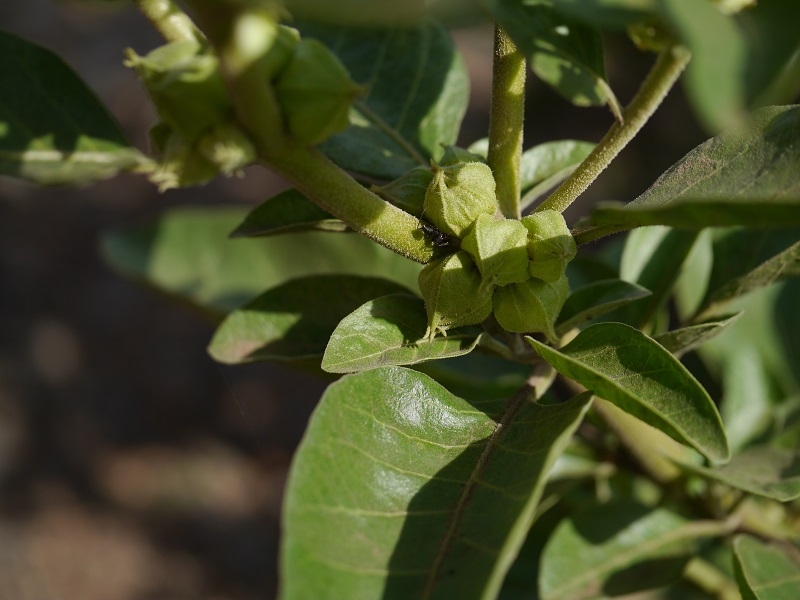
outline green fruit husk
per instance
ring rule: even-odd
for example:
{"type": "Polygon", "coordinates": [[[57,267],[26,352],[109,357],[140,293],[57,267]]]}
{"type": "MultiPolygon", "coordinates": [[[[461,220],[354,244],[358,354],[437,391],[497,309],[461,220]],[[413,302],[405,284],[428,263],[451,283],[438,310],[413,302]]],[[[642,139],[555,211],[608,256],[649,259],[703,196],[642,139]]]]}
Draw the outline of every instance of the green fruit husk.
{"type": "Polygon", "coordinates": [[[531,279],[527,281],[496,288],[493,298],[493,309],[495,317],[500,326],[509,331],[519,333],[543,333],[551,343],[557,341],[554,326],[559,313],[569,293],[569,285],[566,276],[555,282],[546,282],[539,279],[531,279]]]}
{"type": "Polygon", "coordinates": [[[528,229],[528,252],[530,259],[529,271],[531,276],[545,281],[552,282],[558,281],[564,275],[567,265],[575,256],[577,249],[576,244],[563,217],[559,212],[551,210],[544,210],[522,218],[521,223],[528,229]]]}
{"type": "Polygon", "coordinates": [[[522,282],[530,278],[529,269],[529,258],[527,250],[528,231],[520,221],[511,219],[499,219],[486,214],[478,216],[474,224],[461,241],[461,248],[469,253],[475,262],[482,276],[484,286],[492,284],[503,285],[522,282]]]}
{"type": "Polygon", "coordinates": [[[481,214],[493,215],[499,210],[495,194],[495,182],[490,168],[485,164],[477,162],[463,162],[445,166],[433,165],[433,178],[426,192],[424,207],[426,218],[441,231],[450,235],[461,238],[481,214]]]}

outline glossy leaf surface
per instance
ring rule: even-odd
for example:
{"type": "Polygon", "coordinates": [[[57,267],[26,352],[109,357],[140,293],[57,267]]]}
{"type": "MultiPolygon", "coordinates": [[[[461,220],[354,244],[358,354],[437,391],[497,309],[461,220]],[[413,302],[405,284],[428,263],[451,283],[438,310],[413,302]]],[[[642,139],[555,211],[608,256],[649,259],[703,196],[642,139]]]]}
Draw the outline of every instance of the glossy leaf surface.
{"type": "Polygon", "coordinates": [[[545,345],[531,338],[526,338],[540,355],[559,372],[575,380],[594,393],[680,442],[687,444],[714,462],[726,462],[729,457],[728,444],[719,414],[709,395],[683,365],[658,343],[637,330],[619,323],[600,323],[586,328],[571,342],[559,350],[545,345]]]}
{"type": "Polygon", "coordinates": [[[541,406],[522,393],[510,401],[468,402],[453,395],[424,374],[393,366],[346,376],[329,387],[315,412],[292,466],[285,504],[285,535],[282,551],[283,599],[386,599],[431,598],[494,599],[507,570],[527,534],[546,474],[566,445],[590,403],[588,393],[556,406],[541,406]]]}
{"type": "Polygon", "coordinates": [[[227,208],[181,208],[165,212],[157,223],[107,235],[103,241],[103,253],[110,264],[127,275],[211,312],[217,318],[248,301],[268,289],[302,276],[336,273],[387,278],[408,289],[415,289],[420,266],[358,235],[337,236],[318,232],[312,232],[258,239],[228,239],[228,235],[245,217],[244,209],[227,208]]]}
{"type": "Polygon", "coordinates": [[[253,209],[229,236],[233,238],[240,237],[260,237],[302,231],[317,230],[335,232],[340,232],[349,230],[345,224],[322,209],[297,190],[292,189],[280,193],[253,209]]]}
{"type": "Polygon", "coordinates": [[[8,33],[0,32],[0,89],[4,90],[0,111],[0,174],[10,175],[45,185],[80,184],[111,177],[121,170],[128,170],[146,162],[146,158],[137,150],[129,145],[115,120],[87,86],[63,60],[50,51],[8,33]]]}
{"type": "Polygon", "coordinates": [[[329,338],[341,319],[367,300],[388,294],[407,292],[404,288],[385,279],[340,275],[317,275],[292,280],[271,289],[228,315],[216,331],[208,349],[212,357],[222,363],[235,363],[265,360],[297,359],[322,356],[329,338]]]}
{"type": "Polygon", "coordinates": [[[459,356],[470,353],[478,343],[482,331],[478,328],[468,328],[449,330],[446,336],[437,336],[430,340],[424,337],[427,330],[427,316],[424,303],[420,298],[405,294],[393,294],[371,300],[342,319],[331,336],[322,363],[323,370],[334,373],[352,373],[382,366],[401,365],[410,365],[425,361],[459,356]]]}
{"type": "Polygon", "coordinates": [[[415,167],[441,155],[443,144],[450,145],[455,143],[467,105],[469,88],[465,67],[447,31],[430,21],[412,27],[383,29],[336,28],[300,23],[302,35],[319,39],[338,55],[356,82],[368,86],[351,111],[351,125],[346,131],[326,141],[322,146],[323,151],[343,168],[380,178],[393,179],[415,167]]]}
{"type": "Polygon", "coordinates": [[[741,535],[736,537],[733,544],[735,573],[743,596],[746,600],[795,600],[800,582],[800,563],[777,545],[763,542],[751,536],[741,535]]]}
{"type": "Polygon", "coordinates": [[[718,523],[692,522],[664,508],[655,509],[629,500],[624,500],[602,505],[594,505],[564,520],[556,529],[544,549],[540,573],[539,589],[542,600],[582,600],[592,598],[618,596],[663,586],[680,578],[682,570],[694,551],[696,538],[720,533],[718,523]]]}

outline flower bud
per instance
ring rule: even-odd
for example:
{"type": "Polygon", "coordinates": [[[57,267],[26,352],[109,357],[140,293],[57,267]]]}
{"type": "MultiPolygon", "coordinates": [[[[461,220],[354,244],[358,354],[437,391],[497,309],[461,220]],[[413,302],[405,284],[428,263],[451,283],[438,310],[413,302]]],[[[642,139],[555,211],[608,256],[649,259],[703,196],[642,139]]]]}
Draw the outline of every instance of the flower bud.
{"type": "Polygon", "coordinates": [[[424,207],[426,218],[441,231],[450,235],[461,238],[481,214],[494,215],[498,209],[495,193],[495,182],[490,168],[485,164],[478,162],[463,162],[443,167],[433,164],[433,178],[426,192],[424,207]]]}
{"type": "Polygon", "coordinates": [[[202,155],[218,168],[219,172],[230,175],[242,169],[256,160],[256,149],[248,137],[235,125],[231,123],[225,123],[214,126],[204,133],[198,141],[197,148],[202,155]]]}
{"type": "Polygon", "coordinates": [[[150,132],[150,138],[154,151],[160,155],[160,161],[148,178],[157,186],[161,192],[173,188],[200,185],[208,182],[219,174],[219,168],[201,153],[197,149],[194,143],[187,140],[178,132],[174,130],[167,124],[162,122],[154,126],[150,132]]]}
{"type": "Polygon", "coordinates": [[[186,140],[195,140],[209,127],[233,119],[233,110],[226,93],[218,68],[218,62],[215,56],[204,51],[200,44],[194,41],[187,40],[173,42],[155,49],[144,57],[136,55],[132,50],[128,50],[126,65],[135,68],[146,87],[162,120],[186,140]]]}
{"type": "Polygon", "coordinates": [[[330,50],[316,39],[302,39],[297,44],[288,63],[278,76],[275,86],[278,100],[282,110],[287,130],[293,139],[310,144],[319,144],[329,137],[346,129],[349,125],[349,110],[355,98],[362,92],[362,88],[352,81],[346,68],[330,50]]]}
{"type": "Polygon", "coordinates": [[[261,60],[261,67],[265,76],[268,81],[273,81],[278,77],[284,68],[288,65],[296,46],[300,39],[300,34],[296,29],[282,25],[278,25],[276,35],[271,47],[266,53],[261,60]]]}
{"type": "Polygon", "coordinates": [[[562,278],[552,283],[534,279],[497,288],[494,293],[493,302],[494,315],[499,325],[508,331],[520,333],[544,333],[552,343],[558,339],[553,329],[558,315],[569,293],[569,286],[566,276],[562,278]]]}
{"type": "Polygon", "coordinates": [[[412,169],[399,178],[383,186],[373,186],[372,190],[388,202],[415,216],[421,216],[424,208],[424,202],[427,189],[433,178],[433,172],[427,167],[418,166],[412,169]]]}
{"type": "Polygon", "coordinates": [[[493,216],[481,214],[461,241],[461,248],[470,254],[482,276],[483,287],[493,284],[502,286],[512,283],[518,283],[529,279],[529,259],[527,249],[528,233],[525,227],[520,221],[511,219],[498,219],[493,216]]]}
{"type": "Polygon", "coordinates": [[[553,210],[544,210],[524,217],[521,221],[528,231],[528,252],[530,259],[529,271],[532,277],[555,283],[564,275],[567,264],[573,259],[576,253],[576,244],[561,213],[553,210]]]}
{"type": "Polygon", "coordinates": [[[427,264],[419,274],[419,286],[424,299],[428,318],[428,330],[426,337],[432,339],[437,332],[445,332],[450,328],[481,323],[491,314],[492,308],[491,289],[481,290],[481,276],[468,254],[464,251],[460,251],[427,264]]]}

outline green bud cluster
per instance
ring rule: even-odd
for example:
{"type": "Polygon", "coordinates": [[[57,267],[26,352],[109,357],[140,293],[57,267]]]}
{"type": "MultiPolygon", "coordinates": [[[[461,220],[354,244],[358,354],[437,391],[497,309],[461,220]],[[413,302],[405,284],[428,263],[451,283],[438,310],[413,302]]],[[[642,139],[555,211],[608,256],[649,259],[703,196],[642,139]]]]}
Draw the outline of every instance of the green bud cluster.
{"type": "Polygon", "coordinates": [[[458,251],[428,264],[420,273],[419,284],[428,316],[428,338],[456,327],[480,323],[493,313],[499,324],[508,331],[523,333],[542,333],[552,341],[556,339],[554,324],[569,291],[565,269],[576,253],[576,245],[561,214],[555,211],[544,210],[519,220],[506,219],[499,215],[492,172],[487,165],[468,156],[462,151],[453,150],[445,153],[452,160],[447,164],[433,164],[425,178],[418,167],[404,177],[376,190],[390,201],[401,200],[403,205],[419,206],[421,183],[428,180],[420,214],[440,232],[458,240],[458,251]]]}
{"type": "Polygon", "coordinates": [[[219,71],[217,57],[207,52],[199,42],[186,40],[174,42],[158,48],[144,56],[138,56],[132,50],[128,51],[126,64],[136,69],[157,109],[160,119],[150,132],[151,145],[162,158],[150,176],[162,191],[170,188],[204,184],[219,174],[232,175],[255,159],[255,148],[249,139],[234,123],[233,110],[228,99],[219,71]]]}

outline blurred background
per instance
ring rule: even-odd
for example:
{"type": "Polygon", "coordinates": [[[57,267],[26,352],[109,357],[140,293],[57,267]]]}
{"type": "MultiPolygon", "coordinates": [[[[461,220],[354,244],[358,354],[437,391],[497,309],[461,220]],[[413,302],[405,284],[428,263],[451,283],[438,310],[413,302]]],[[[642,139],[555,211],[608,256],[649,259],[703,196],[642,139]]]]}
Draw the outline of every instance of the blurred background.
{"type": "MultiPolygon", "coordinates": [[[[143,224],[171,206],[237,204],[255,206],[285,185],[263,169],[250,168],[244,178],[217,181],[206,187],[158,193],[144,178],[127,175],[83,189],[47,189],[0,176],[0,599],[53,600],[269,599],[276,595],[281,499],[290,459],[326,381],[270,363],[232,367],[215,364],[205,352],[214,324],[155,293],[119,276],[103,263],[98,247],[102,232],[143,224]]],[[[0,27],[59,53],[110,108],[134,144],[143,150],[155,114],[131,70],[122,66],[122,51],[130,46],[143,55],[162,41],[128,2],[27,0],[0,3],[0,27]]],[[[705,138],[688,111],[680,89],[676,89],[640,135],[568,215],[572,220],[596,199],[631,200],[644,190],[662,171],[705,138]]],[[[597,141],[612,121],[607,109],[575,109],[530,77],[525,146],[565,137],[597,141]]],[[[467,61],[472,79],[472,99],[461,140],[463,146],[485,136],[488,120],[492,28],[487,22],[454,28],[454,36],[467,61]]],[[[632,96],[653,58],[637,52],[624,38],[608,39],[610,82],[623,103],[632,96]]]]}

